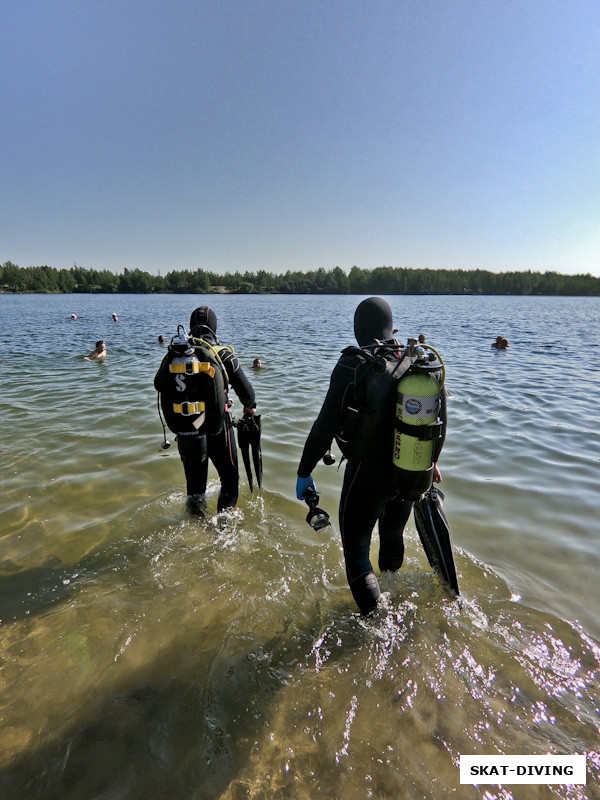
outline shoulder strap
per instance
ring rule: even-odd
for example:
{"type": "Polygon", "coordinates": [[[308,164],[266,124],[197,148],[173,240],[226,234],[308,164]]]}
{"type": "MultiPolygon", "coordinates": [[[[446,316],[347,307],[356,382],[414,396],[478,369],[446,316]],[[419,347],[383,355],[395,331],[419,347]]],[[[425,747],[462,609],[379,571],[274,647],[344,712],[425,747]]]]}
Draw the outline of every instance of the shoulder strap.
{"type": "Polygon", "coordinates": [[[214,357],[221,369],[225,381],[228,385],[229,381],[228,374],[220,354],[221,351],[226,350],[233,352],[233,348],[229,346],[214,345],[207,340],[194,337],[193,340],[194,346],[201,346],[207,349],[214,357]]]}
{"type": "MultiPolygon", "coordinates": [[[[230,384],[230,379],[225,364],[225,360],[234,356],[234,348],[230,345],[219,345],[215,348],[213,350],[219,362],[222,366],[226,383],[226,384],[230,384]]],[[[231,364],[232,368],[235,370],[235,364],[231,364]]]]}
{"type": "Polygon", "coordinates": [[[229,345],[219,345],[214,349],[218,354],[218,356],[222,361],[229,356],[234,356],[235,352],[233,346],[229,345]]]}

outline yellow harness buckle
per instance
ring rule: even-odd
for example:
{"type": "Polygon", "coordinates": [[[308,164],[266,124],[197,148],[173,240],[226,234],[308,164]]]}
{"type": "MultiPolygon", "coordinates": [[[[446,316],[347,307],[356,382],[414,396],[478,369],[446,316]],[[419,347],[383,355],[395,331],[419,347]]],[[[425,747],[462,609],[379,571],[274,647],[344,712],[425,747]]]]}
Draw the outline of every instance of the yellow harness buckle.
{"type": "Polygon", "coordinates": [[[214,367],[208,362],[199,362],[190,361],[183,363],[172,363],[168,366],[171,373],[187,374],[188,375],[204,372],[208,374],[212,378],[214,377],[215,371],[214,367]]]}
{"type": "Polygon", "coordinates": [[[199,414],[205,415],[205,402],[185,402],[181,404],[173,403],[173,411],[184,416],[191,416],[199,414]]]}

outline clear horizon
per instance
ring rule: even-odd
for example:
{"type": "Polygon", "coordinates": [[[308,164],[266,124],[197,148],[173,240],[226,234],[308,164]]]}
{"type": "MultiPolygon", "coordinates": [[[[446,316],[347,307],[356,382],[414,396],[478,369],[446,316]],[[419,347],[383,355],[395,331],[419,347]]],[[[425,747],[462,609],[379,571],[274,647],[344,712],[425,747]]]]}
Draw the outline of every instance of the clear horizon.
{"type": "Polygon", "coordinates": [[[0,56],[4,118],[0,165],[2,177],[0,259],[20,265],[107,270],[139,269],[151,273],[202,269],[214,273],[332,269],[391,267],[600,274],[600,156],[596,133],[600,104],[599,6],[554,0],[484,4],[470,0],[455,3],[384,0],[377,4],[339,0],[280,3],[273,0],[180,2],[25,0],[4,7],[4,41],[0,56]]]}

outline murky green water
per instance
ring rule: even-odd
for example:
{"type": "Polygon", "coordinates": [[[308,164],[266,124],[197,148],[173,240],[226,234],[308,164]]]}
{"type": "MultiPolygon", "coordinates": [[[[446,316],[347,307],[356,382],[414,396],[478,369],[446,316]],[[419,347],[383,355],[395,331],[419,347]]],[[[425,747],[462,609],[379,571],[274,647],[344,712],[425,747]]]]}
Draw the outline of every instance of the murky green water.
{"type": "MultiPolygon", "coordinates": [[[[406,563],[399,574],[382,582],[384,604],[374,620],[357,616],[345,580],[337,526],[315,534],[304,522],[306,508],[295,499],[295,473],[302,446],[340,349],[350,343],[356,297],[212,297],[222,342],[234,344],[245,368],[259,355],[267,368],[252,375],[263,417],[264,489],[251,495],[244,482],[239,507],[231,517],[202,524],[185,512],[183,472],[175,448],[163,452],[152,379],[164,351],[157,341],[207,298],[184,296],[0,296],[2,506],[0,514],[0,798],[200,799],[275,798],[591,798],[599,796],[600,619],[598,490],[600,380],[600,302],[596,299],[411,297],[390,298],[401,337],[423,331],[446,358],[450,426],[441,464],[447,512],[452,527],[462,599],[453,603],[431,574],[410,520],[406,563]],[[459,754],[588,753],[588,787],[460,787],[459,754]],[[105,365],[81,360],[99,337],[107,339],[109,355],[105,365]],[[511,339],[511,350],[496,354],[489,345],[499,332],[511,339]]],[[[335,517],[342,472],[320,465],[315,472],[323,506],[335,517]]],[[[209,507],[215,515],[217,484],[212,476],[209,507]]]]}

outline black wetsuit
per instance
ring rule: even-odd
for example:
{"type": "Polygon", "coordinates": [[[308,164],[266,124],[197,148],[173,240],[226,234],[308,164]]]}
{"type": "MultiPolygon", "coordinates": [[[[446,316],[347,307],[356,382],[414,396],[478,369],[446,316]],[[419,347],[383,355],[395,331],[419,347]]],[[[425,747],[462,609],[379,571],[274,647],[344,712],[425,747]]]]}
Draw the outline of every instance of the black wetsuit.
{"type": "MultiPolygon", "coordinates": [[[[401,567],[404,554],[403,531],[412,509],[412,502],[400,499],[392,484],[393,412],[393,398],[387,398],[373,436],[371,452],[359,457],[349,456],[345,472],[339,510],[339,522],[345,560],[347,578],[354,598],[361,612],[367,613],[375,608],[380,592],[369,554],[372,533],[375,523],[379,523],[380,546],[378,563],[380,570],[396,570],[401,567]]],[[[308,436],[298,469],[298,476],[307,478],[330,446],[335,435],[343,429],[346,408],[356,406],[357,378],[364,365],[357,355],[343,355],[333,371],[328,391],[319,414],[308,436]]]]}
{"type": "MultiPolygon", "coordinates": [[[[177,445],[184,469],[188,496],[197,498],[202,507],[203,499],[206,489],[209,458],[218,472],[221,483],[221,488],[218,500],[218,511],[234,507],[238,499],[239,487],[239,476],[236,441],[230,412],[226,410],[223,430],[217,435],[195,435],[177,436],[177,445]]],[[[229,378],[229,383],[245,408],[252,408],[256,406],[254,390],[239,363],[238,358],[230,351],[225,349],[220,351],[220,356],[229,378]]],[[[161,391],[163,371],[168,369],[169,356],[166,356],[155,377],[154,383],[156,390],[161,391]]],[[[202,337],[214,344],[214,340],[203,330],[202,337]]]]}

